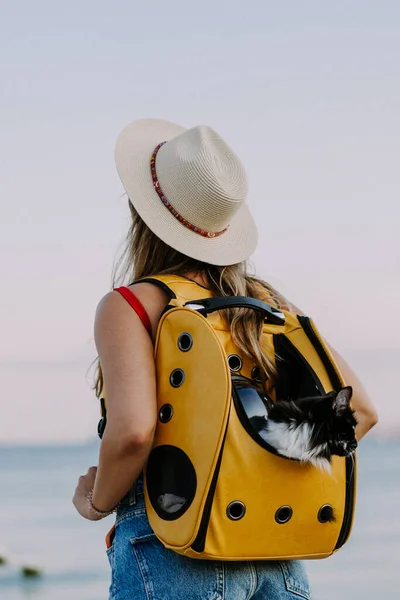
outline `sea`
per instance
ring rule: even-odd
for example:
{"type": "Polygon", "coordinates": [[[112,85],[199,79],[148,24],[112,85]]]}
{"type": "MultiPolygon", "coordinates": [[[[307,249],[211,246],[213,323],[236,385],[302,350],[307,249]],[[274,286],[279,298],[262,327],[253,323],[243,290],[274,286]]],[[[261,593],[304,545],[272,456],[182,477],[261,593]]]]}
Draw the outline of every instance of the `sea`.
{"type": "MultiPolygon", "coordinates": [[[[97,462],[98,444],[93,442],[84,445],[33,447],[0,447],[0,556],[6,562],[0,566],[0,600],[107,600],[110,572],[105,552],[104,535],[112,524],[112,517],[96,523],[85,521],[75,512],[71,500],[78,476],[97,462]],[[27,567],[34,576],[25,576],[27,567]]],[[[326,560],[306,561],[314,600],[375,600],[379,598],[400,598],[398,582],[400,566],[400,439],[378,439],[371,437],[361,441],[359,452],[359,478],[356,517],[351,539],[338,553],[326,560]]]]}

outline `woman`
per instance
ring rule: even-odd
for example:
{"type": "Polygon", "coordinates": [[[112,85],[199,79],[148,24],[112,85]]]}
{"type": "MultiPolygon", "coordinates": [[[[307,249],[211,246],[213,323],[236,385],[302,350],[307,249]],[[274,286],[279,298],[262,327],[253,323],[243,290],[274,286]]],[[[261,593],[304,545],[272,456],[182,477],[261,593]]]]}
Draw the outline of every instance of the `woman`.
{"type": "MultiPolygon", "coordinates": [[[[151,448],[157,420],[153,345],[160,315],[170,299],[166,291],[145,281],[129,286],[147,314],[151,325],[152,340],[142,321],[120,294],[114,291],[106,295],[98,306],[95,322],[95,339],[101,365],[97,388],[99,394],[104,380],[107,391],[107,424],[101,445],[98,467],[91,467],[86,475],[80,478],[73,501],[78,512],[87,519],[98,520],[118,509],[115,536],[108,553],[112,571],[110,598],[121,599],[189,600],[218,599],[267,599],[311,597],[302,562],[229,562],[192,560],[165,549],[152,532],[145,511],[141,473],[151,448]]],[[[127,247],[129,281],[137,281],[151,275],[169,273],[185,277],[210,290],[215,296],[232,295],[259,297],[264,285],[246,273],[246,261],[254,250],[257,242],[256,226],[245,203],[247,187],[245,171],[238,158],[216,132],[205,126],[187,130],[165,121],[146,120],[133,123],[124,129],[117,143],[116,156],[117,169],[129,198],[132,220],[127,247]]],[[[344,360],[332,350],[347,383],[353,387],[353,403],[358,423],[356,433],[359,441],[377,421],[376,413],[363,387],[344,360]]],[[[241,349],[253,357],[267,374],[273,367],[262,353],[255,329],[247,326],[251,317],[246,310],[232,310],[229,317],[232,336],[241,349]]],[[[267,287],[271,301],[282,307],[287,303],[274,289],[267,287]]]]}

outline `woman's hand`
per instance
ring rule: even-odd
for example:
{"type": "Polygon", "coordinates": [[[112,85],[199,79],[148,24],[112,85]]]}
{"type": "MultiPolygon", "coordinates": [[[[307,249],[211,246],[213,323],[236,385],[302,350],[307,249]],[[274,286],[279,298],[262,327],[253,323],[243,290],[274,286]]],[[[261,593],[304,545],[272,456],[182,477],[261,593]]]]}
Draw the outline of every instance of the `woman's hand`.
{"type": "Polygon", "coordinates": [[[101,516],[96,515],[91,508],[89,500],[89,493],[93,490],[95,482],[97,470],[97,467],[91,466],[85,475],[79,477],[78,482],[72,502],[79,514],[85,518],[93,521],[100,520],[101,516]]]}

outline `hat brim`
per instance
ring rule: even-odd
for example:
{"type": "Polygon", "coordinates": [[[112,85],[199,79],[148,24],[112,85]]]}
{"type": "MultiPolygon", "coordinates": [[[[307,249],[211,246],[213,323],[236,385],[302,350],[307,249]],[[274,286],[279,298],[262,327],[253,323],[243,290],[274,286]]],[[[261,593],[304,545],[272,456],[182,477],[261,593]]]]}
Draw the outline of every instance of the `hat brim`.
{"type": "MultiPolygon", "coordinates": [[[[150,168],[150,160],[155,148],[159,143],[170,140],[184,132],[185,128],[167,121],[155,119],[144,119],[129,124],[121,133],[116,143],[115,156],[117,170],[128,197],[142,219],[157,237],[176,250],[188,256],[206,263],[223,266],[239,263],[247,259],[254,252],[258,237],[256,225],[247,206],[243,204],[232,219],[226,232],[214,238],[204,237],[184,226],[162,203],[153,185],[150,168]]],[[[173,207],[173,197],[168,199],[173,207]]]]}

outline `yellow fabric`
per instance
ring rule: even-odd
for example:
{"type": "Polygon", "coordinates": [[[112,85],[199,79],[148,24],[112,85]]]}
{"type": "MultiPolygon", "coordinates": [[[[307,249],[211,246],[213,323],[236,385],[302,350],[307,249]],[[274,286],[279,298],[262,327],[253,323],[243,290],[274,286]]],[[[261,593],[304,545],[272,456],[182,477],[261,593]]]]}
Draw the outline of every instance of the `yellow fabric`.
{"type": "MultiPolygon", "coordinates": [[[[241,424],[232,401],[230,371],[227,360],[229,354],[241,354],[232,342],[230,335],[218,311],[205,317],[195,311],[181,306],[187,301],[210,297],[209,291],[186,279],[174,276],[160,276],[155,278],[167,285],[177,296],[171,303],[175,307],[165,312],[159,324],[155,349],[157,380],[158,409],[167,403],[173,406],[173,416],[168,423],[158,423],[153,448],[165,445],[179,447],[187,456],[196,470],[197,484],[195,496],[188,510],[176,520],[166,520],[158,515],[150,500],[148,489],[149,472],[145,471],[145,496],[148,515],[152,527],[163,544],[177,552],[196,558],[209,559],[240,560],[310,558],[325,558],[335,551],[345,514],[346,482],[346,459],[335,456],[332,462],[332,473],[326,473],[310,465],[282,458],[269,452],[254,441],[241,424]],[[191,547],[198,534],[206,502],[222,445],[223,452],[208,525],[204,550],[199,553],[191,547]],[[226,512],[228,504],[237,499],[246,505],[245,517],[236,521],[228,519],[226,512]],[[317,517],[319,509],[326,504],[334,506],[335,522],[321,523],[317,517]],[[293,509],[293,516],[286,524],[278,524],[275,519],[276,509],[288,505],[293,509]],[[170,375],[175,368],[184,369],[185,382],[177,389],[170,385],[170,375]],[[185,331],[193,337],[193,347],[184,353],[178,348],[178,338],[185,331]]],[[[326,392],[333,390],[330,379],[316,350],[293,313],[285,312],[285,326],[264,325],[262,342],[264,350],[274,359],[273,334],[283,333],[302,354],[318,376],[326,392]]],[[[241,356],[243,363],[241,374],[250,378],[254,365],[247,357],[241,356]]],[[[344,383],[323,340],[319,335],[319,340],[344,383]]],[[[347,523],[352,523],[354,504],[346,514],[347,523]]]]}

